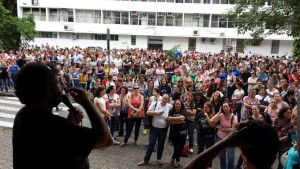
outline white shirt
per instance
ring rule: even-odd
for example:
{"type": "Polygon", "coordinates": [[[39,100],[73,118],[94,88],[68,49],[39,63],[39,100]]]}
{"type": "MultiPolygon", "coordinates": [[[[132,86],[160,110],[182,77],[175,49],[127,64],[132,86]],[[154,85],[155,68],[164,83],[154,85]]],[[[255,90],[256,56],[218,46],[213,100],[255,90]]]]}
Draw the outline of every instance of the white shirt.
{"type": "Polygon", "coordinates": [[[58,63],[63,64],[64,62],[64,56],[62,55],[59,56],[57,56],[58,62],[58,63]]]}
{"type": "MultiPolygon", "coordinates": [[[[101,98],[95,97],[94,100],[94,104],[95,104],[99,103],[103,109],[106,109],[106,106],[104,98],[102,96],[101,98]]],[[[101,112],[99,108],[97,107],[99,109],[100,115],[100,116],[104,118],[104,116],[105,116],[103,112],[101,112]]]]}
{"type": "Polygon", "coordinates": [[[156,73],[158,77],[159,80],[162,80],[164,73],[165,75],[165,70],[161,69],[156,69],[156,73]]]}
{"type": "Polygon", "coordinates": [[[270,103],[270,97],[268,95],[263,97],[259,95],[257,95],[254,97],[261,101],[264,97],[264,100],[262,101],[265,101],[269,103],[270,103]]]}
{"type": "Polygon", "coordinates": [[[167,119],[169,112],[169,110],[171,110],[173,106],[172,105],[167,103],[166,105],[161,105],[161,102],[158,102],[156,105],[156,102],[154,102],[150,105],[149,110],[157,112],[165,112],[161,115],[157,115],[153,116],[152,126],[158,128],[166,128],[168,125],[167,119]]]}
{"type": "Polygon", "coordinates": [[[106,88],[108,88],[110,86],[116,86],[114,82],[112,80],[111,82],[107,82],[106,84],[106,88]]]}
{"type": "MultiPolygon", "coordinates": [[[[109,103],[117,103],[118,98],[119,100],[119,95],[115,94],[114,93],[113,97],[112,97],[108,95],[105,95],[102,97],[109,100],[109,103]]],[[[109,111],[110,115],[111,116],[115,116],[119,115],[119,109],[117,108],[112,108],[110,107],[108,111],[109,111]]]]}
{"type": "Polygon", "coordinates": [[[118,69],[116,66],[115,68],[111,68],[110,71],[110,75],[113,75],[113,80],[117,80],[117,76],[119,73],[118,69]]]}
{"type": "Polygon", "coordinates": [[[121,68],[122,66],[122,62],[123,62],[121,58],[117,59],[118,58],[114,59],[115,66],[118,68],[121,68]]]}

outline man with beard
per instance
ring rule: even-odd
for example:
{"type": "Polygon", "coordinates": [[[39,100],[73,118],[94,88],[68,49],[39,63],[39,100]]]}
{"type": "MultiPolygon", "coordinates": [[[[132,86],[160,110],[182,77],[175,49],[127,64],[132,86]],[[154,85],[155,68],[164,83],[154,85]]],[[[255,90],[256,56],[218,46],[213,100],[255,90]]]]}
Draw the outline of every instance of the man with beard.
{"type": "Polygon", "coordinates": [[[79,125],[83,117],[82,113],[78,108],[71,109],[67,119],[53,114],[52,109],[60,103],[62,99],[62,94],[56,74],[56,71],[41,63],[28,63],[21,68],[16,77],[15,94],[25,106],[17,113],[14,123],[13,132],[13,161],[14,169],[38,169],[42,168],[47,169],[88,169],[89,166],[87,158],[92,149],[108,147],[112,144],[112,140],[106,124],[89,99],[85,91],[75,88],[69,90],[69,92],[77,103],[79,103],[86,111],[91,123],[92,128],[83,127],[79,125]]]}

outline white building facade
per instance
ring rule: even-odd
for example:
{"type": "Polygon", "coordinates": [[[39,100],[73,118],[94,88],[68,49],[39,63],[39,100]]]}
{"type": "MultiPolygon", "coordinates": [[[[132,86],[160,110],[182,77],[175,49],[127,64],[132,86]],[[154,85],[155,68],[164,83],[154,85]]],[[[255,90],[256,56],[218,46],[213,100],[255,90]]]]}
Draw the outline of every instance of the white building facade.
{"type": "Polygon", "coordinates": [[[229,4],[229,0],[83,0],[18,0],[18,14],[20,18],[29,14],[33,14],[36,22],[36,29],[40,33],[40,37],[35,39],[32,43],[39,45],[47,43],[52,46],[67,47],[79,46],[83,47],[94,46],[106,48],[107,44],[106,37],[108,27],[111,35],[110,48],[150,48],[154,49],[159,48],[167,50],[178,44],[182,50],[218,53],[221,49],[226,51],[229,46],[233,52],[258,53],[265,55],[279,55],[290,54],[292,50],[292,38],[285,35],[273,35],[265,38],[261,45],[257,47],[244,45],[245,39],[250,38],[249,34],[238,35],[233,22],[226,18],[224,14],[235,5],[229,4]]]}

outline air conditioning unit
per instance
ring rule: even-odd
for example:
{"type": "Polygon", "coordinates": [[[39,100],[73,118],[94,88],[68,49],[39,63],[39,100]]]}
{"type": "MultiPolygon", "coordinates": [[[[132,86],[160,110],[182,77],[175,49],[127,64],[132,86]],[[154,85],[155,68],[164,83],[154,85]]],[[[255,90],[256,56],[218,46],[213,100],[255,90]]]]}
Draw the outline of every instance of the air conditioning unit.
{"type": "Polygon", "coordinates": [[[173,13],[167,13],[167,16],[172,17],[174,16],[173,13]]]}
{"type": "Polygon", "coordinates": [[[32,2],[34,3],[32,5],[36,6],[40,5],[39,4],[38,0],[33,0],[32,2]]]}
{"type": "Polygon", "coordinates": [[[163,16],[166,15],[162,12],[159,12],[158,11],[157,16],[163,16]]]}
{"type": "Polygon", "coordinates": [[[209,41],[210,44],[215,44],[216,43],[216,39],[214,38],[210,38],[209,41]]]}
{"type": "Polygon", "coordinates": [[[198,36],[199,34],[199,30],[193,30],[193,34],[194,36],[198,36]]]}
{"type": "Polygon", "coordinates": [[[199,18],[200,16],[200,14],[198,13],[194,13],[193,16],[193,18],[199,18]]]}
{"type": "Polygon", "coordinates": [[[137,15],[138,14],[137,11],[131,11],[131,15],[134,16],[132,15],[137,15]]]}
{"type": "Polygon", "coordinates": [[[72,40],[76,40],[77,39],[77,35],[76,34],[72,34],[71,37],[72,40]]]}
{"type": "Polygon", "coordinates": [[[220,35],[220,37],[225,37],[227,35],[223,32],[221,32],[220,35]]]}
{"type": "Polygon", "coordinates": [[[207,43],[207,38],[201,38],[201,43],[207,43]]]}
{"type": "Polygon", "coordinates": [[[74,29],[69,25],[64,25],[64,30],[67,31],[72,31],[74,29]]]}

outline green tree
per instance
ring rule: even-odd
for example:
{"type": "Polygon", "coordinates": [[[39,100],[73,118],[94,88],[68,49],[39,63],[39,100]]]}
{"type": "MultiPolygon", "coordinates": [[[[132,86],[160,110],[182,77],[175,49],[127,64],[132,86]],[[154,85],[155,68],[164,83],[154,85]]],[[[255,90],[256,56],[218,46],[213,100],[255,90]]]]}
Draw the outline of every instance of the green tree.
{"type": "Polygon", "coordinates": [[[11,11],[7,10],[0,2],[0,49],[16,49],[18,48],[21,41],[21,37],[26,41],[32,41],[34,38],[38,36],[38,33],[35,29],[35,23],[34,19],[32,15],[27,17],[22,18],[18,18],[17,16],[12,15],[11,11]]]}
{"type": "Polygon", "coordinates": [[[295,38],[293,42],[293,56],[296,58],[300,58],[300,38],[295,38]]]}
{"type": "Polygon", "coordinates": [[[17,0],[0,0],[0,4],[1,2],[5,8],[6,9],[10,11],[11,11],[13,16],[17,16],[17,0]]]}
{"type": "Polygon", "coordinates": [[[300,33],[300,0],[231,0],[232,3],[236,4],[234,8],[227,13],[227,17],[231,19],[235,24],[237,28],[238,33],[241,34],[250,33],[252,39],[247,40],[248,44],[250,44],[254,46],[258,46],[266,36],[273,34],[286,34],[293,37],[299,37],[300,33]]]}

